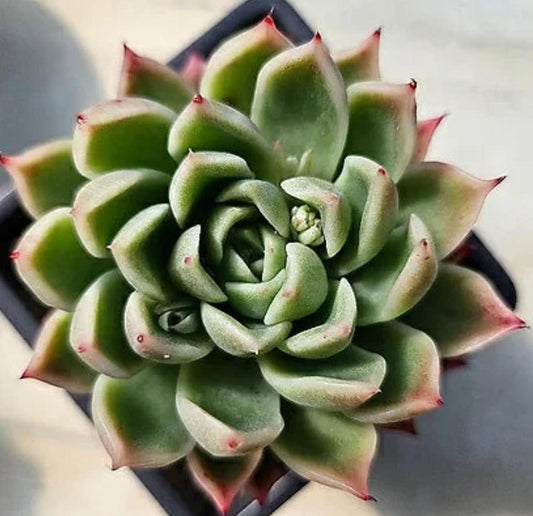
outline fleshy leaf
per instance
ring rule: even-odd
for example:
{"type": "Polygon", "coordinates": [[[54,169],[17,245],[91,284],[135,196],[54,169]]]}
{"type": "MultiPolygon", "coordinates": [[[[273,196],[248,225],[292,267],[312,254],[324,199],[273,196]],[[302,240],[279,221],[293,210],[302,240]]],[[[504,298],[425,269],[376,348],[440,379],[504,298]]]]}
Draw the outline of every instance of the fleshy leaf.
{"type": "Polygon", "coordinates": [[[0,155],[0,163],[10,174],[16,186],[18,194],[23,206],[30,215],[35,218],[40,216],[54,208],[71,204],[75,191],[86,179],[79,174],[74,165],[72,155],[72,144],[70,140],[56,140],[33,147],[18,155],[14,156],[0,155]]]}
{"type": "Polygon", "coordinates": [[[193,100],[178,117],[171,129],[168,140],[168,146],[169,152],[177,162],[181,162],[191,148],[194,151],[215,151],[236,154],[244,159],[256,177],[276,183],[279,181],[279,173],[273,149],[250,119],[238,111],[222,103],[206,99],[197,94],[193,100]]]}
{"type": "Polygon", "coordinates": [[[137,54],[124,44],[124,55],[118,93],[118,97],[140,97],[150,99],[166,106],[177,113],[181,111],[193,96],[194,92],[190,86],[180,75],[170,68],[151,59],[137,54]]]}
{"type": "Polygon", "coordinates": [[[355,328],[357,313],[356,297],[350,284],[347,279],[343,278],[338,282],[330,282],[330,301],[325,303],[329,312],[326,319],[323,323],[293,334],[278,347],[283,351],[294,356],[313,359],[329,357],[343,350],[352,340],[355,328]]]}
{"type": "Polygon", "coordinates": [[[259,358],[259,363],[264,377],[283,397],[297,404],[316,408],[340,411],[345,411],[355,407],[366,401],[377,393],[385,375],[386,365],[385,360],[379,355],[365,351],[354,346],[350,346],[344,350],[328,358],[320,360],[307,360],[286,355],[277,351],[273,351],[259,358]]]}
{"type": "Polygon", "coordinates": [[[92,414],[98,434],[112,460],[112,468],[116,469],[123,466],[138,467],[162,467],[174,462],[188,454],[194,446],[194,442],[181,421],[175,407],[175,396],[178,368],[158,365],[151,365],[130,379],[114,379],[102,375],[97,379],[92,400],[92,414]]]}
{"type": "Polygon", "coordinates": [[[43,304],[69,311],[73,309],[78,298],[86,287],[100,274],[111,267],[110,261],[97,259],[89,254],[82,245],[77,236],[68,208],[57,208],[37,220],[23,235],[12,254],[19,275],[43,304]]]}
{"type": "Polygon", "coordinates": [[[258,324],[246,326],[225,312],[203,302],[201,309],[202,321],[207,332],[218,347],[232,355],[242,357],[252,356],[268,352],[285,340],[291,329],[291,323],[284,322],[271,326],[266,326],[258,324]]]}
{"type": "Polygon", "coordinates": [[[102,275],[87,289],[79,300],[73,315],[70,331],[70,342],[72,347],[81,359],[93,369],[105,375],[120,378],[126,378],[136,373],[142,366],[140,358],[133,353],[126,340],[123,325],[123,316],[124,306],[130,291],[117,270],[113,270],[102,275]]]}
{"type": "Polygon", "coordinates": [[[270,228],[262,226],[260,230],[264,251],[264,260],[261,280],[268,281],[273,278],[285,267],[286,259],[285,241],[270,228]]]}
{"type": "Polygon", "coordinates": [[[437,278],[428,292],[422,299],[405,317],[407,323],[427,333],[435,340],[441,356],[448,357],[458,356],[475,351],[483,346],[509,332],[525,327],[525,322],[513,313],[502,300],[487,280],[478,273],[456,265],[440,264],[437,278]]]}
{"type": "Polygon", "coordinates": [[[251,106],[258,73],[263,64],[280,51],[291,46],[290,42],[277,30],[272,17],[269,15],[253,27],[238,34],[225,41],[210,57],[200,87],[200,93],[205,96],[231,105],[243,113],[248,114],[251,106]]]}
{"type": "Polygon", "coordinates": [[[179,288],[197,298],[210,303],[218,303],[226,301],[227,297],[209,274],[204,268],[200,261],[200,241],[201,225],[196,225],[184,232],[179,238],[174,248],[170,262],[170,276],[179,288]]]}
{"type": "Polygon", "coordinates": [[[467,235],[473,226],[478,216],[484,201],[489,192],[502,181],[503,177],[491,180],[483,180],[474,177],[454,166],[438,162],[423,162],[411,165],[403,178],[397,185],[400,202],[399,218],[404,220],[411,214],[417,215],[427,226],[433,238],[438,257],[444,257],[454,250],[467,235]]]}
{"type": "Polygon", "coordinates": [[[80,173],[89,178],[115,170],[133,168],[147,168],[171,173],[175,171],[176,165],[166,150],[168,133],[175,116],[173,111],[153,101],[139,98],[126,98],[107,101],[93,106],[78,115],[73,144],[74,161],[80,173]]]}
{"type": "Polygon", "coordinates": [[[387,363],[387,371],[379,393],[362,405],[350,411],[349,415],[359,421],[382,424],[390,423],[414,417],[442,405],[439,390],[440,364],[437,348],[431,338],[423,332],[396,321],[358,329],[357,344],[367,351],[381,355],[387,363]]]}
{"type": "Polygon", "coordinates": [[[417,140],[416,149],[412,161],[415,162],[420,162],[424,161],[426,155],[434,134],[446,115],[446,114],[433,118],[419,121],[417,125],[417,140]]]}
{"type": "Polygon", "coordinates": [[[286,245],[287,261],[285,272],[285,281],[271,303],[264,318],[265,324],[271,325],[279,322],[297,320],[315,312],[326,298],[328,290],[328,282],[325,269],[318,255],[311,248],[299,243],[292,242],[286,245]]]}
{"type": "Polygon", "coordinates": [[[312,149],[310,168],[310,175],[332,180],[342,152],[348,128],[348,113],[346,93],[341,76],[322,40],[317,34],[309,43],[280,53],[265,64],[259,73],[250,117],[271,143],[279,142],[286,156],[293,156],[299,160],[308,149],[312,149]]]}
{"type": "Polygon", "coordinates": [[[201,79],[205,71],[206,65],[206,61],[203,56],[192,50],[188,55],[184,64],[179,73],[182,78],[196,91],[198,90],[201,79]]]}
{"type": "Polygon", "coordinates": [[[290,232],[289,227],[290,218],[286,201],[281,191],[271,183],[266,181],[252,179],[239,181],[233,183],[224,189],[217,198],[217,202],[224,202],[234,201],[253,204],[269,224],[281,235],[286,238],[288,237],[290,232]]]}
{"type": "Polygon", "coordinates": [[[345,51],[334,53],[332,57],[342,76],[346,87],[356,82],[380,80],[379,61],[379,51],[381,36],[381,29],[378,29],[358,45],[351,49],[345,51]]]}
{"type": "Polygon", "coordinates": [[[114,259],[123,276],[134,289],[153,299],[163,302],[172,300],[176,294],[176,290],[172,284],[168,270],[168,264],[171,253],[179,234],[179,230],[171,214],[168,204],[158,204],[145,209],[137,214],[125,224],[115,237],[110,247],[114,259]]]}
{"type": "Polygon", "coordinates": [[[262,454],[261,450],[237,457],[216,458],[197,448],[187,456],[187,464],[192,475],[198,485],[214,503],[221,514],[226,515],[235,497],[248,480],[258,465],[262,454]]]}
{"type": "Polygon", "coordinates": [[[184,228],[205,214],[205,207],[212,201],[225,183],[234,180],[254,177],[243,159],[235,155],[222,152],[189,152],[182,161],[172,180],[169,191],[169,200],[172,211],[180,227],[184,228]]]}
{"type": "Polygon", "coordinates": [[[282,182],[281,188],[290,196],[318,210],[322,224],[328,258],[335,256],[346,242],[349,233],[351,222],[350,204],[342,192],[329,182],[315,177],[293,177],[282,182]]]}
{"type": "MultiPolygon", "coordinates": [[[[135,291],[129,297],[125,307],[124,318],[125,333],[130,346],[138,355],[149,360],[165,363],[184,363],[200,359],[212,351],[214,344],[202,328],[191,333],[173,330],[165,331],[158,320],[165,311],[177,313],[180,309],[187,311],[192,305],[194,308],[194,300],[188,299],[182,293],[179,300],[174,302],[172,306],[165,307],[135,291]]],[[[200,308],[196,305],[195,310],[200,308]]]]}
{"type": "Polygon", "coordinates": [[[185,425],[200,446],[215,456],[229,456],[242,455],[262,448],[272,442],[283,428],[283,421],[281,417],[279,396],[263,379],[257,363],[253,360],[237,358],[217,352],[213,352],[201,360],[182,365],[178,386],[177,399],[178,410],[185,425]]]}
{"type": "Polygon", "coordinates": [[[335,186],[339,189],[350,203],[352,216],[351,230],[344,247],[341,251],[328,265],[328,269],[338,276],[343,276],[350,273],[370,261],[384,246],[396,222],[398,210],[398,195],[394,184],[385,170],[376,163],[366,158],[358,156],[348,156],[345,160],[342,172],[335,182],[335,186]]]}
{"type": "Polygon", "coordinates": [[[170,179],[168,174],[151,170],[123,170],[106,174],[87,183],[80,189],[75,198],[72,213],[76,229],[81,241],[89,252],[97,257],[107,257],[110,253],[108,246],[122,226],[131,218],[141,210],[154,204],[166,201],[170,179]]]}
{"type": "Polygon", "coordinates": [[[34,351],[30,363],[20,378],[34,378],[50,384],[62,387],[74,393],[86,393],[90,392],[96,376],[93,370],[86,366],[76,355],[72,350],[69,343],[69,331],[72,314],[59,310],[53,310],[42,324],[34,347],[34,351]]]}
{"type": "Polygon", "coordinates": [[[373,426],[355,421],[340,413],[286,404],[283,408],[283,417],[285,421],[285,428],[281,435],[271,446],[276,455],[295,472],[307,479],[347,491],[365,500],[373,499],[368,493],[367,482],[370,466],[376,449],[377,435],[373,426]]]}
{"type": "Polygon", "coordinates": [[[358,308],[358,325],[367,325],[390,320],[397,318],[415,305],[429,289],[436,276],[438,263],[431,237],[426,227],[416,216],[412,215],[407,223],[393,230],[390,239],[381,252],[369,263],[354,274],[352,282],[354,290],[357,294],[358,308]]]}
{"type": "Polygon", "coordinates": [[[414,153],[417,139],[415,93],[416,82],[400,85],[371,81],[352,84],[347,90],[350,120],[344,155],[360,155],[375,161],[388,171],[389,175],[394,181],[398,181],[404,172],[414,153]]]}

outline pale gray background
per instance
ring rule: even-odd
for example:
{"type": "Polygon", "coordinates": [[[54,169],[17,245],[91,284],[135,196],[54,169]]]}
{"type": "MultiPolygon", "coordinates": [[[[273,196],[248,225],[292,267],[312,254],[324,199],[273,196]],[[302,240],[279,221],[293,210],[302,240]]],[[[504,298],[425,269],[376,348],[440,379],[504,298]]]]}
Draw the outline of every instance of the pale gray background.
{"type": "MultiPolygon", "coordinates": [[[[431,150],[431,157],[452,161],[472,173],[487,178],[507,173],[510,177],[490,196],[477,228],[516,280],[520,298],[519,313],[533,321],[533,144],[533,2],[525,0],[409,0],[294,0],[294,4],[311,25],[320,29],[331,49],[345,48],[383,24],[382,68],[385,77],[396,82],[417,78],[420,114],[427,117],[450,111],[431,150]]],[[[389,433],[384,440],[370,481],[371,492],[379,498],[379,504],[363,504],[344,493],[311,484],[276,514],[283,515],[512,515],[533,514],[533,339],[529,331],[504,339],[475,357],[469,369],[450,373],[443,381],[445,407],[419,421],[419,438],[389,433]]],[[[137,50],[165,61],[238,3],[227,0],[0,0],[0,149],[13,153],[38,140],[69,133],[76,110],[115,90],[123,40],[137,50]]],[[[90,426],[62,391],[32,382],[16,381],[30,354],[21,339],[0,315],[0,491],[0,516],[162,515],[162,511],[128,471],[110,472],[105,466],[107,460],[90,426]]]]}

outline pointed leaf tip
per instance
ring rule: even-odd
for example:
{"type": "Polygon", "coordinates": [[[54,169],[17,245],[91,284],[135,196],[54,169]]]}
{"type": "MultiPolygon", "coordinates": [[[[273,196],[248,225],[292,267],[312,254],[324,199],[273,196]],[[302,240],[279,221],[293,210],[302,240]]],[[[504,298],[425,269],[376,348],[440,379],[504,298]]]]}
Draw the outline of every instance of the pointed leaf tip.
{"type": "Polygon", "coordinates": [[[313,37],[313,41],[317,43],[322,43],[322,37],[320,33],[321,32],[316,31],[313,37]]]}
{"type": "Polygon", "coordinates": [[[270,12],[263,18],[262,23],[268,26],[272,26],[275,27],[275,21],[273,17],[273,7],[270,12]]]}
{"type": "Polygon", "coordinates": [[[198,93],[197,94],[196,93],[192,99],[192,102],[195,104],[203,104],[204,102],[204,97],[198,93]]]}
{"type": "Polygon", "coordinates": [[[11,158],[4,153],[2,152],[0,152],[0,164],[2,164],[7,170],[8,165],[11,160],[11,158]]]}
{"type": "Polygon", "coordinates": [[[414,78],[411,78],[408,84],[407,84],[410,89],[414,92],[417,89],[418,83],[414,78]]]}
{"type": "Polygon", "coordinates": [[[504,181],[507,177],[506,175],[502,175],[502,176],[489,180],[490,184],[490,191],[492,191],[494,189],[504,181]]]}
{"type": "Polygon", "coordinates": [[[19,258],[20,256],[20,251],[16,250],[12,250],[14,251],[10,252],[9,257],[11,260],[15,260],[19,258]]]}
{"type": "Polygon", "coordinates": [[[372,35],[373,37],[378,39],[381,38],[382,33],[383,29],[383,27],[381,26],[374,31],[372,35]]]}

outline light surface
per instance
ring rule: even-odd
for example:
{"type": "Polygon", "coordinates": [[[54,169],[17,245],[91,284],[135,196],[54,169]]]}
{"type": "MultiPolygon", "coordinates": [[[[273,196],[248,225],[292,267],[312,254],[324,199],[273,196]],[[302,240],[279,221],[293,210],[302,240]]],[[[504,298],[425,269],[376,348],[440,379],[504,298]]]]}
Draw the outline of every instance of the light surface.
{"type": "MultiPolygon", "coordinates": [[[[417,96],[422,117],[451,112],[451,116],[443,122],[429,157],[449,161],[485,179],[508,173],[508,179],[490,195],[478,225],[479,233],[516,281],[520,296],[519,314],[533,322],[533,158],[532,129],[533,112],[533,4],[527,0],[447,0],[411,0],[407,3],[387,0],[294,0],[294,4],[313,27],[318,27],[332,49],[342,49],[383,24],[382,68],[385,78],[397,81],[419,80],[417,96]]],[[[467,370],[450,372],[443,380],[444,408],[420,420],[418,438],[390,433],[383,440],[369,488],[380,502],[365,504],[342,492],[311,484],[277,512],[276,516],[412,515],[529,514],[533,505],[533,437],[531,431],[533,424],[533,334],[524,331],[477,355],[467,370]]],[[[29,380],[17,380],[31,354],[24,342],[0,316],[0,504],[1,516],[86,516],[101,515],[156,516],[165,513],[128,470],[112,473],[106,466],[109,462],[89,422],[61,390],[29,380]]],[[[71,33],[65,41],[77,41],[107,95],[114,95],[124,40],[137,51],[165,61],[216,22],[235,2],[227,0],[39,0],[39,4],[71,33]]],[[[59,33],[37,24],[20,32],[21,39],[27,30],[43,45],[57,48],[59,33]]],[[[25,84],[25,92],[33,92],[32,101],[39,100],[40,84],[25,84]]],[[[87,87],[77,83],[76,69],[69,63],[72,80],[67,89],[87,87]]],[[[12,1],[0,0],[0,16],[4,16],[12,1]]],[[[22,135],[16,152],[31,142],[22,135]]],[[[66,115],[56,107],[58,120],[66,115]]],[[[20,70],[29,65],[21,58],[20,70]]]]}

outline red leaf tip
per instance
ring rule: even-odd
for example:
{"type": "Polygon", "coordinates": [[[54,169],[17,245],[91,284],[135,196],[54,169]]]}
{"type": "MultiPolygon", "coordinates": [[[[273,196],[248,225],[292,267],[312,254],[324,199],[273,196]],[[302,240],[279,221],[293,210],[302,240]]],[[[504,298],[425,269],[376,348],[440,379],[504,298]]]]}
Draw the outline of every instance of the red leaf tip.
{"type": "Polygon", "coordinates": [[[32,378],[33,377],[32,374],[29,369],[29,365],[21,374],[19,378],[20,379],[32,378]]]}
{"type": "Polygon", "coordinates": [[[275,27],[275,21],[273,17],[273,13],[274,9],[272,8],[269,12],[263,19],[261,23],[265,25],[266,26],[275,27]]]}
{"type": "Polygon", "coordinates": [[[196,104],[203,104],[204,100],[204,97],[198,93],[196,94],[195,94],[192,100],[193,103],[196,104]]]}
{"type": "Polygon", "coordinates": [[[382,32],[383,28],[384,27],[380,26],[373,32],[372,37],[377,38],[375,39],[380,39],[381,37],[382,32]]]}
{"type": "Polygon", "coordinates": [[[317,43],[322,43],[322,37],[320,33],[320,32],[316,31],[313,37],[313,41],[317,43]]]}
{"type": "Polygon", "coordinates": [[[227,444],[230,449],[234,450],[239,446],[240,442],[237,438],[233,438],[229,439],[227,444]]]}
{"type": "Polygon", "coordinates": [[[491,190],[495,188],[505,180],[507,176],[506,175],[502,175],[502,176],[490,180],[490,188],[491,190]]]}
{"type": "Polygon", "coordinates": [[[414,78],[411,78],[408,84],[408,86],[412,91],[416,91],[418,83],[417,82],[414,78]]]}
{"type": "Polygon", "coordinates": [[[82,125],[86,123],[87,122],[87,118],[86,115],[81,113],[82,114],[78,114],[76,118],[76,122],[78,125],[82,125]]]}
{"type": "Polygon", "coordinates": [[[443,406],[445,404],[443,399],[440,397],[438,397],[435,402],[437,406],[443,406]]]}
{"type": "Polygon", "coordinates": [[[0,164],[1,164],[6,167],[7,167],[11,159],[9,156],[1,152],[0,153],[0,164]]]}
{"type": "Polygon", "coordinates": [[[387,175],[386,174],[386,170],[383,168],[379,168],[378,171],[378,175],[383,176],[387,175]]]}
{"type": "Polygon", "coordinates": [[[14,251],[10,252],[9,257],[11,260],[15,260],[19,258],[20,256],[20,251],[16,250],[12,250],[14,251]]]}
{"type": "Polygon", "coordinates": [[[144,340],[144,335],[142,334],[138,334],[136,338],[137,342],[142,343],[144,340]]]}
{"type": "Polygon", "coordinates": [[[364,501],[368,501],[377,502],[377,499],[372,495],[368,493],[364,493],[360,495],[360,498],[364,501]]]}

